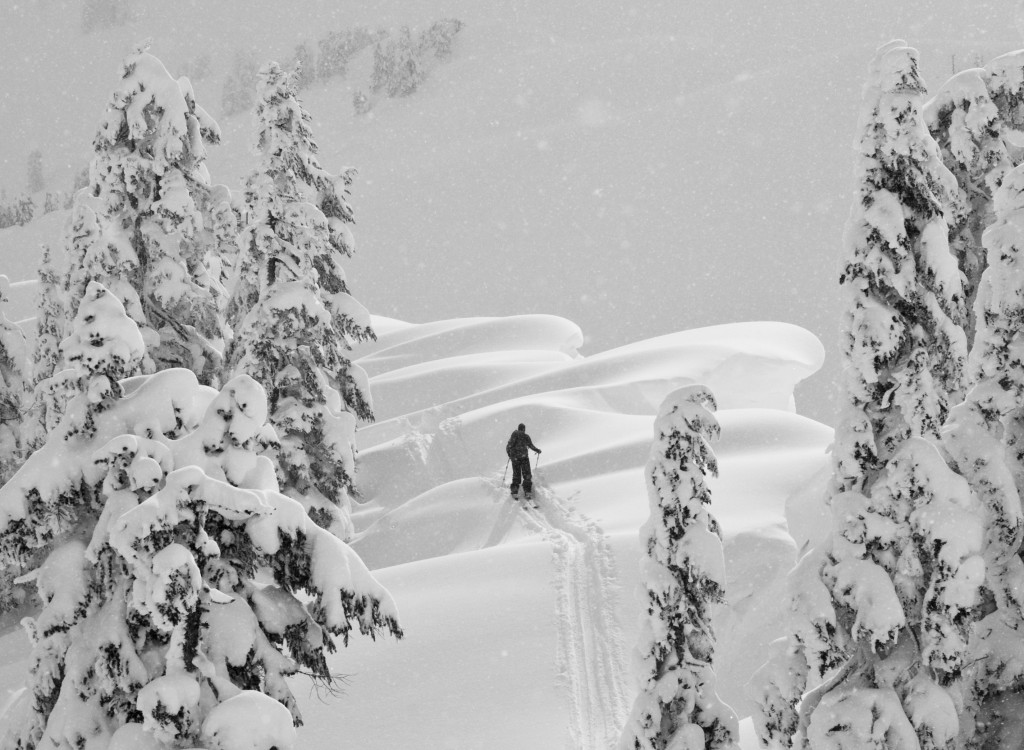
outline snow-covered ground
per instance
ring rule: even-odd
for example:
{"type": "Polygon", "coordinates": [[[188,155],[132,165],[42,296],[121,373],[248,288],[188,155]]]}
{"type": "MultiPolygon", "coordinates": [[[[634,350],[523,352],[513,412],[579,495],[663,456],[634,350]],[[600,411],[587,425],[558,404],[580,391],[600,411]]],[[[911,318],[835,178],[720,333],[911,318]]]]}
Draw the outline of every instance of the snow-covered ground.
{"type": "MultiPolygon", "coordinates": [[[[360,431],[362,504],[358,510],[356,549],[397,600],[406,636],[401,642],[358,639],[333,657],[332,666],[345,680],[344,694],[333,698],[296,685],[307,724],[299,733],[303,749],[346,747],[544,749],[609,748],[636,694],[628,668],[638,617],[638,530],[648,511],[643,473],[655,412],[663,397],[680,385],[703,382],[718,393],[722,441],[716,446],[722,473],[713,483],[713,511],[724,527],[729,604],[717,617],[719,690],[742,717],[750,712],[742,686],[764,657],[766,644],[781,634],[781,585],[799,546],[823,528],[817,498],[832,430],[792,412],[792,388],[821,365],[821,345],[804,330],[777,322],[728,325],[674,334],[586,358],[575,352],[582,335],[575,325],[553,315],[454,320],[418,325],[377,317],[378,341],[361,351],[361,363],[370,373],[379,422],[360,431]],[[536,475],[538,508],[524,508],[510,499],[502,483],[504,441],[521,420],[543,452],[536,475]]],[[[13,627],[0,635],[0,704],[6,703],[27,670],[27,638],[13,627]]],[[[745,745],[754,748],[746,721],[745,745]]]]}

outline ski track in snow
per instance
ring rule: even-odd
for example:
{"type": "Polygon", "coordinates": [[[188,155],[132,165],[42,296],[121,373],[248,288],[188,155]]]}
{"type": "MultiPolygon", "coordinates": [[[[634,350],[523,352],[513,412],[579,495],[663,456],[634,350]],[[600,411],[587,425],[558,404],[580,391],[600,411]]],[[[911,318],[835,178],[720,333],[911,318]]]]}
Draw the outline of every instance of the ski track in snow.
{"type": "Polygon", "coordinates": [[[570,716],[567,750],[607,750],[615,746],[628,713],[624,683],[625,671],[621,634],[615,612],[617,582],[614,557],[601,528],[569,506],[553,491],[535,484],[534,501],[538,507],[522,507],[527,528],[543,534],[552,544],[558,635],[557,669],[569,694],[570,716]]]}

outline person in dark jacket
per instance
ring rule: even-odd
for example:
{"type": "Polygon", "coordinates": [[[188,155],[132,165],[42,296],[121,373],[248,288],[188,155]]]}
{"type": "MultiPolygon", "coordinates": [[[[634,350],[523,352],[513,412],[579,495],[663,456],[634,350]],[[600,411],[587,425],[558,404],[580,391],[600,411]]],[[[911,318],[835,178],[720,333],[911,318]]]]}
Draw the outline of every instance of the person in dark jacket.
{"type": "Polygon", "coordinates": [[[512,433],[506,446],[506,452],[511,462],[513,470],[511,496],[516,497],[521,483],[527,499],[532,499],[532,475],[528,451],[533,450],[539,455],[542,451],[533,444],[531,438],[526,432],[525,424],[520,423],[516,431],[512,433]]]}

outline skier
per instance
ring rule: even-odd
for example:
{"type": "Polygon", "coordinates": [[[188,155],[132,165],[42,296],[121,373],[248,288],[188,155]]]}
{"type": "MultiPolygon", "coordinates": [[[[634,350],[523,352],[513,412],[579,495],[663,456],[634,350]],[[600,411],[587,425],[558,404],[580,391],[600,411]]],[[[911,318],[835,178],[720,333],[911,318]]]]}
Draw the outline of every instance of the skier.
{"type": "Polygon", "coordinates": [[[520,423],[516,431],[512,433],[506,446],[506,452],[511,462],[513,470],[511,489],[511,494],[513,498],[517,497],[521,481],[527,501],[532,499],[532,475],[529,458],[528,450],[533,450],[539,455],[542,451],[533,444],[531,438],[526,432],[525,424],[520,423]]]}

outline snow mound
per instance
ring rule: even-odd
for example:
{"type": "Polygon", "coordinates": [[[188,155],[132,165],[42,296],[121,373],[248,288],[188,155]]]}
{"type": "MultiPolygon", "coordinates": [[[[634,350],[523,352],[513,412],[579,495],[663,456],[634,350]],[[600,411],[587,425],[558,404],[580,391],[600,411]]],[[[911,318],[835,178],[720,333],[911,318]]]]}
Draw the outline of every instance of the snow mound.
{"type": "Polygon", "coordinates": [[[671,334],[582,358],[577,351],[583,339],[577,326],[556,316],[527,315],[496,319],[469,319],[460,326],[456,320],[416,326],[386,319],[374,324],[379,337],[359,361],[373,379],[378,420],[367,439],[388,433],[389,420],[447,406],[462,413],[523,397],[557,391],[566,404],[582,404],[600,410],[652,414],[668,392],[683,385],[702,383],[713,389],[721,408],[755,407],[794,410],[793,387],[822,367],[824,351],[819,341],[801,327],[779,323],[729,324],[671,334]],[[406,398],[388,399],[396,391],[406,398]]]}
{"type": "MultiPolygon", "coordinates": [[[[711,483],[715,513],[723,526],[728,601],[717,618],[719,693],[744,717],[750,709],[741,687],[761,662],[768,643],[783,633],[782,594],[799,545],[822,531],[820,477],[826,468],[831,429],[794,413],[793,388],[822,364],[822,345],[802,328],[778,323],[735,324],[675,333],[590,356],[581,355],[578,328],[562,318],[532,315],[443,321],[419,325],[376,317],[377,341],[356,351],[370,378],[378,421],[360,429],[358,535],[352,546],[401,604],[407,637],[401,644],[368,648],[356,643],[337,663],[360,687],[337,707],[356,738],[411,748],[443,747],[447,741],[444,719],[458,705],[461,744],[505,748],[609,745],[624,721],[632,684],[621,656],[633,647],[639,602],[639,529],[648,514],[643,469],[650,450],[652,424],[663,397],[678,387],[706,383],[718,397],[722,439],[716,446],[722,472],[711,483]],[[536,509],[508,498],[504,443],[520,421],[543,451],[534,470],[536,509]],[[398,674],[418,707],[400,725],[374,726],[372,694],[393,688],[398,674]],[[608,645],[608,652],[592,652],[597,641],[608,645]],[[800,535],[790,535],[791,511],[800,535]],[[499,712],[487,701],[503,702],[499,712]]],[[[328,736],[313,726],[327,715],[311,704],[309,727],[299,735],[314,748],[328,736]]]]}
{"type": "Polygon", "coordinates": [[[296,745],[296,734],[289,711],[278,702],[260,693],[247,690],[217,705],[210,713],[203,725],[203,734],[208,740],[208,750],[292,750],[296,745]]]}

